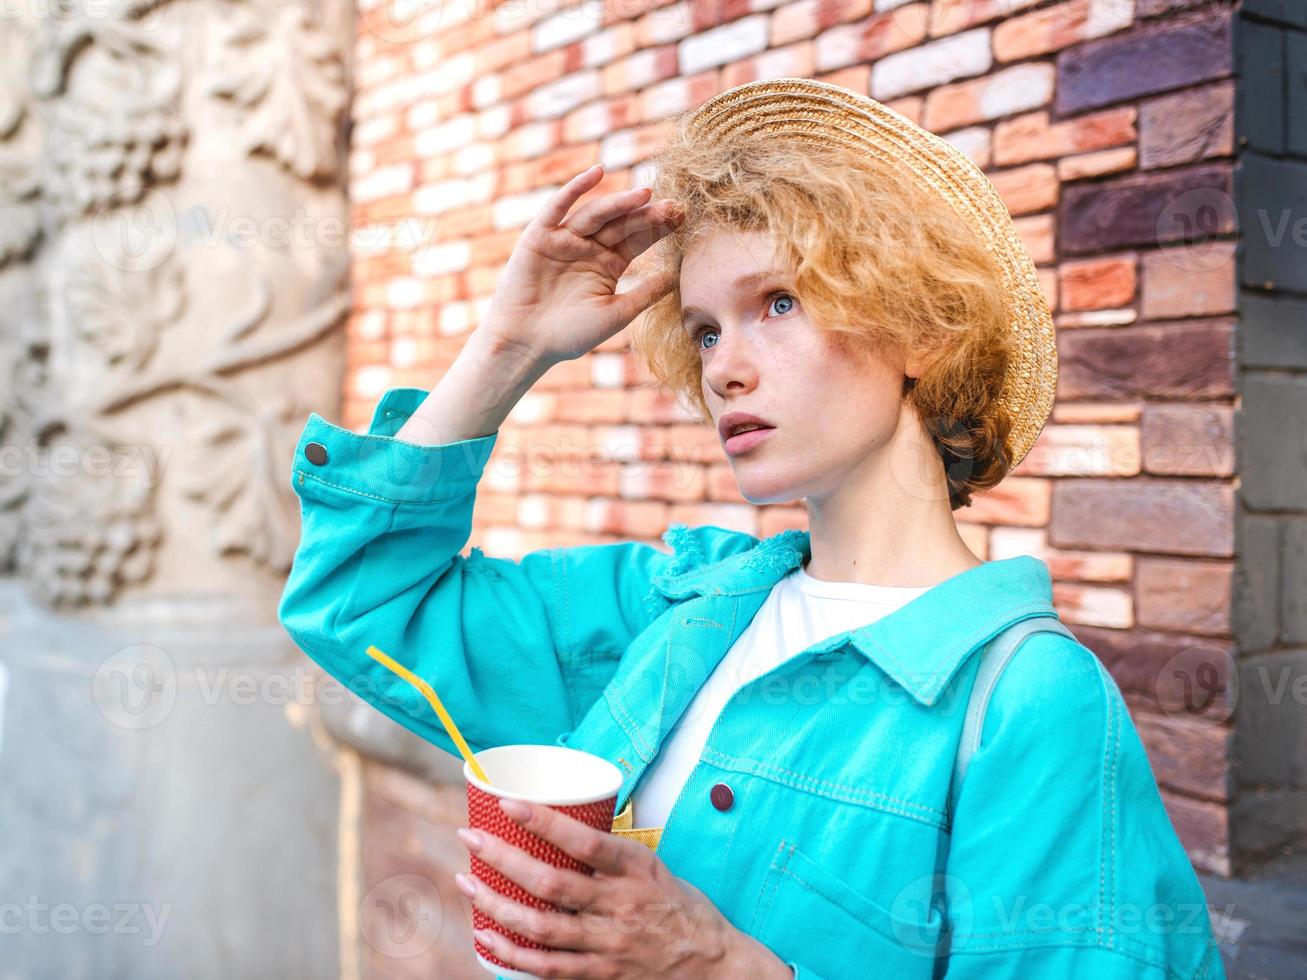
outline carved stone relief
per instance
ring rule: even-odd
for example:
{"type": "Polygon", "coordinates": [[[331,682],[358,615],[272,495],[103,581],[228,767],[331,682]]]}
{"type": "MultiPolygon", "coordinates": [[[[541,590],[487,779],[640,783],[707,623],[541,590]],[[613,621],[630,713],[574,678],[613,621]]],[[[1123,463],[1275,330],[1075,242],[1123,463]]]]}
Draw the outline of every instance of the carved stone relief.
{"type": "Polygon", "coordinates": [[[352,34],[352,4],[241,0],[47,0],[26,10],[10,7],[0,14],[0,447],[0,568],[13,567],[51,607],[108,604],[131,592],[160,595],[229,590],[258,595],[267,610],[269,585],[288,569],[298,536],[298,512],[289,482],[289,457],[308,411],[331,412],[339,382],[347,292],[348,249],[344,229],[343,128],[348,96],[345,42],[352,34]]]}

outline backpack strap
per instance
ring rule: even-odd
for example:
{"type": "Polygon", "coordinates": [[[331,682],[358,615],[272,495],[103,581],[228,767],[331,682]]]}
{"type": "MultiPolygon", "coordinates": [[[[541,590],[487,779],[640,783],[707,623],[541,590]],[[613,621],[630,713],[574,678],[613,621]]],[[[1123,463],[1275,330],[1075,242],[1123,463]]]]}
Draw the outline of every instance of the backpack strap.
{"type": "Polygon", "coordinates": [[[984,646],[979,653],[980,661],[968,703],[950,785],[948,805],[950,824],[956,808],[956,800],[972,755],[979,746],[988,701],[1003,669],[1026,637],[1039,632],[1054,632],[1076,641],[1074,634],[1055,616],[1043,615],[1025,619],[1011,625],[999,633],[984,646]]]}

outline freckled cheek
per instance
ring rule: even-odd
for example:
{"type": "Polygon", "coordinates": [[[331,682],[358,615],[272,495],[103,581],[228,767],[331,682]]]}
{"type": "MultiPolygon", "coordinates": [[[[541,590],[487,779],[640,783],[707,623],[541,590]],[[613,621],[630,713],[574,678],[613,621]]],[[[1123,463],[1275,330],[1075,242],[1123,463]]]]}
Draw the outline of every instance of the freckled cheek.
{"type": "Polygon", "coordinates": [[[814,446],[822,444],[831,445],[880,439],[877,435],[886,425],[893,426],[898,410],[897,395],[877,386],[884,384],[880,379],[838,367],[828,369],[815,377],[808,390],[808,396],[799,399],[796,409],[805,420],[805,427],[813,434],[814,446]]]}

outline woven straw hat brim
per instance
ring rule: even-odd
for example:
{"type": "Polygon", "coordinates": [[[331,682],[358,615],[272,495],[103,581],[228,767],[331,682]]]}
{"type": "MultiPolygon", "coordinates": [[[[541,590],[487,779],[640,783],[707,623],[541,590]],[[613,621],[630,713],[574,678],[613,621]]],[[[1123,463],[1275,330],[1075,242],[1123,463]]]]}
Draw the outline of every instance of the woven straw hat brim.
{"type": "Polygon", "coordinates": [[[1012,331],[1016,339],[1014,354],[1001,388],[999,404],[1012,423],[1007,448],[1014,468],[1033,446],[1051,411],[1056,390],[1057,356],[1053,319],[1030,256],[1000,195],[980,168],[958,148],[872,98],[834,84],[796,77],[761,80],[736,86],[708,100],[689,116],[686,124],[695,136],[709,139],[731,133],[765,132],[859,148],[888,164],[906,166],[947,201],[976,230],[998,262],[1010,302],[1012,331]]]}

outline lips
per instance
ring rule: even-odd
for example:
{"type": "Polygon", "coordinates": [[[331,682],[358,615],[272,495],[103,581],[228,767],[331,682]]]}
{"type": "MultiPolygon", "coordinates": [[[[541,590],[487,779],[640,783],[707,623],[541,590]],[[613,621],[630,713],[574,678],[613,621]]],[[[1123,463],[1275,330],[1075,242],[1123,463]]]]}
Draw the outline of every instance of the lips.
{"type": "Polygon", "coordinates": [[[727,412],[718,422],[718,431],[723,440],[728,438],[735,434],[737,430],[747,425],[753,425],[771,427],[770,423],[763,418],[748,412],[738,411],[727,412]]]}
{"type": "Polygon", "coordinates": [[[728,455],[734,456],[749,451],[769,437],[771,433],[775,431],[774,427],[765,426],[736,434],[730,437],[725,441],[724,448],[728,455]]]}

